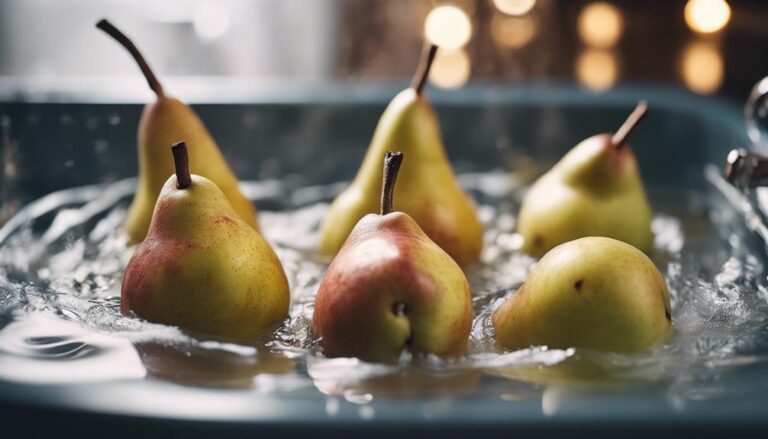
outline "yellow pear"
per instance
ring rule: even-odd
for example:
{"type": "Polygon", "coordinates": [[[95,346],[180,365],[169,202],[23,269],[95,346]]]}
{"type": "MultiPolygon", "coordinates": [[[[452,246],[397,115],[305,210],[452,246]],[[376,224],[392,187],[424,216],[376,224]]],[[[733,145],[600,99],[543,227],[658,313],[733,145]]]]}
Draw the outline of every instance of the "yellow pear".
{"type": "Polygon", "coordinates": [[[526,282],[491,315],[498,342],[510,349],[521,349],[540,344],[555,348],[585,348],[624,352],[638,351],[651,347],[666,337],[671,331],[670,299],[666,282],[654,264],[644,253],[628,244],[614,239],[601,237],[586,237],[563,244],[548,252],[535,266],[526,282]]]}
{"type": "Polygon", "coordinates": [[[609,134],[598,134],[583,141],[566,154],[552,169],[535,182],[526,195],[519,212],[517,230],[524,238],[523,251],[539,257],[559,244],[587,236],[604,236],[624,241],[647,253],[653,249],[653,235],[651,229],[652,211],[644,189],[633,152],[626,143],[626,138],[646,112],[645,102],[641,102],[623,125],[613,136],[609,134]]]}
{"type": "Polygon", "coordinates": [[[387,152],[381,201],[381,215],[369,214],[360,220],[329,267],[318,289],[313,316],[313,330],[328,357],[353,356],[370,361],[387,361],[395,359],[404,350],[447,356],[460,355],[466,348],[472,321],[471,290],[463,271],[450,256],[426,236],[417,223],[403,212],[393,212],[393,193],[402,154],[387,152]]]}
{"type": "Polygon", "coordinates": [[[167,151],[167,146],[181,139],[185,139],[189,147],[189,159],[192,172],[210,179],[221,189],[239,216],[251,227],[258,230],[255,210],[253,204],[240,192],[237,179],[217,145],[200,119],[190,107],[177,99],[166,95],[161,85],[143,57],[131,40],[106,20],[100,20],[96,26],[111,36],[127,49],[137,62],[149,85],[156,95],[156,101],[146,106],[142,114],[138,131],[139,174],[138,185],[134,199],[130,207],[125,225],[131,243],[141,242],[147,234],[155,202],[161,189],[168,178],[174,171],[173,163],[167,151]]]}
{"type": "Polygon", "coordinates": [[[267,241],[255,230],[238,216],[221,190],[209,179],[189,173],[186,145],[182,142],[172,147],[177,171],[167,180],[158,198],[147,237],[139,246],[126,268],[121,289],[121,309],[123,313],[133,312],[149,321],[173,325],[200,332],[235,338],[251,338],[281,322],[287,315],[290,301],[288,283],[281,263],[267,241]]]}
{"type": "Polygon", "coordinates": [[[361,167],[354,181],[334,202],[322,225],[320,252],[329,257],[337,253],[357,222],[366,215],[377,212],[382,180],[381,158],[389,147],[396,147],[409,157],[409,165],[402,171],[396,193],[400,210],[413,218],[430,238],[462,266],[478,261],[483,242],[483,230],[478,218],[472,201],[460,187],[454,174],[444,148],[438,120],[433,109],[422,92],[437,46],[430,46],[425,52],[411,87],[399,93],[391,102],[380,119],[361,167]]]}

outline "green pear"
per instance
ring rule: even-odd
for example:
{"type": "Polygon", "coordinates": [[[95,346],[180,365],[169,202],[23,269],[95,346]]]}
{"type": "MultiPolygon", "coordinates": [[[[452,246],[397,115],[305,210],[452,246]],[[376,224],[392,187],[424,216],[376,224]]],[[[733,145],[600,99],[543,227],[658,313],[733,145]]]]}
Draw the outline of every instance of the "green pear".
{"type": "Polygon", "coordinates": [[[290,300],[287,280],[280,261],[270,246],[259,233],[237,215],[224,194],[213,182],[203,177],[189,174],[185,144],[181,142],[172,148],[177,172],[167,180],[158,198],[147,237],[140,245],[125,270],[121,292],[121,309],[124,314],[132,312],[149,321],[173,325],[200,332],[241,339],[253,337],[282,321],[287,315],[290,300]]]}
{"type": "Polygon", "coordinates": [[[477,216],[473,202],[461,189],[454,174],[444,148],[438,120],[433,109],[421,92],[438,46],[431,46],[425,52],[411,87],[401,92],[394,98],[380,118],[363,163],[354,181],[334,202],[322,225],[320,252],[329,257],[337,253],[355,225],[365,215],[377,212],[382,176],[380,159],[390,145],[397,146],[409,159],[409,164],[400,175],[400,184],[396,191],[400,210],[412,217],[432,240],[463,266],[478,261],[483,242],[483,230],[477,216]]]}
{"type": "Polygon", "coordinates": [[[537,263],[525,283],[492,314],[492,322],[499,342],[508,349],[520,349],[536,345],[544,345],[555,348],[567,348],[572,347],[623,352],[639,351],[653,346],[665,338],[671,330],[670,298],[665,280],[651,260],[641,251],[626,243],[606,237],[586,237],[563,244],[550,251],[537,263]]]}
{"type": "Polygon", "coordinates": [[[519,212],[517,230],[524,239],[523,250],[531,255],[540,256],[559,244],[587,236],[606,236],[626,242],[647,253],[653,249],[653,235],[651,229],[652,211],[644,189],[633,152],[625,143],[627,137],[646,112],[645,102],[641,102],[615,135],[600,134],[584,140],[570,151],[548,172],[535,182],[526,195],[519,212]]]}
{"type": "Polygon", "coordinates": [[[139,172],[138,185],[134,199],[130,207],[125,225],[131,243],[141,242],[147,234],[154,206],[161,189],[168,178],[174,171],[173,163],[167,151],[167,146],[183,138],[189,146],[189,159],[192,172],[210,179],[221,189],[239,216],[251,227],[258,230],[256,212],[253,205],[239,190],[238,180],[229,166],[216,143],[198,116],[190,107],[179,100],[165,94],[164,90],[142,55],[128,37],[106,20],[102,20],[97,23],[97,27],[109,34],[128,50],[140,67],[156,97],[156,102],[146,105],[140,120],[138,133],[139,172]]]}
{"type": "Polygon", "coordinates": [[[471,292],[467,279],[458,264],[443,250],[430,239],[410,216],[401,212],[392,212],[394,185],[402,154],[386,153],[381,215],[369,214],[360,220],[329,267],[319,287],[314,308],[313,333],[318,337],[326,355],[356,357],[369,361],[387,361],[395,359],[404,350],[447,356],[459,355],[465,351],[472,322],[471,292]]]}

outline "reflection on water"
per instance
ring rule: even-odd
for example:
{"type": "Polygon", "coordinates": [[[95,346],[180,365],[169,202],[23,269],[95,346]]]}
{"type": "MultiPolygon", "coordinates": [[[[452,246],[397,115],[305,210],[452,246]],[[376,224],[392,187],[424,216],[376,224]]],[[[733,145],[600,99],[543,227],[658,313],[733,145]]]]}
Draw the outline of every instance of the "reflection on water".
{"type": "Polygon", "coordinates": [[[285,356],[252,347],[234,346],[235,349],[228,349],[220,343],[208,342],[186,345],[166,345],[161,343],[143,342],[135,345],[149,376],[188,385],[227,388],[245,388],[252,387],[259,383],[255,378],[261,374],[274,375],[288,374],[294,371],[294,362],[285,356]]]}
{"type": "MultiPolygon", "coordinates": [[[[479,213],[487,229],[482,263],[467,272],[473,289],[475,318],[468,353],[456,360],[406,354],[395,364],[367,364],[354,359],[325,359],[309,334],[315,292],[326,266],[313,253],[319,225],[331,198],[343,185],[288,190],[275,182],[247,184],[246,191],[259,203],[267,199],[276,210],[261,212],[262,228],[283,262],[293,292],[289,319],[272,335],[249,346],[198,335],[119,314],[119,283],[130,254],[119,229],[135,181],[57,192],[25,208],[0,231],[0,380],[30,383],[108,382],[142,380],[145,384],[163,380],[194,387],[247,389],[251,392],[281,395],[327,396],[326,413],[338,413],[340,399],[365,406],[380,398],[467,398],[480,395],[506,401],[542,400],[545,413],[560,407],[565,396],[584,391],[653,390],[673,402],[721,397],[728,387],[713,387],[712,382],[766,362],[768,292],[762,284],[765,274],[763,252],[743,225],[740,217],[717,193],[666,193],[653,197],[658,213],[652,225],[656,236],[654,259],[666,277],[671,290],[676,334],[665,344],[649,352],[629,355],[573,350],[552,350],[541,347],[506,353],[496,346],[489,317],[494,308],[523,282],[535,260],[520,253],[520,238],[514,234],[515,216],[525,185],[523,179],[512,174],[462,174],[461,182],[479,202],[479,213]]],[[[376,416],[372,406],[357,413],[363,418],[376,416]]]]}
{"type": "Polygon", "coordinates": [[[440,369],[433,370],[415,365],[408,367],[394,367],[377,364],[365,364],[356,359],[345,358],[333,359],[323,359],[311,358],[307,365],[308,372],[318,390],[327,395],[341,397],[352,403],[368,403],[375,397],[393,397],[398,398],[431,396],[459,396],[471,393],[477,389],[482,374],[481,370],[474,368],[450,370],[440,369]]]}

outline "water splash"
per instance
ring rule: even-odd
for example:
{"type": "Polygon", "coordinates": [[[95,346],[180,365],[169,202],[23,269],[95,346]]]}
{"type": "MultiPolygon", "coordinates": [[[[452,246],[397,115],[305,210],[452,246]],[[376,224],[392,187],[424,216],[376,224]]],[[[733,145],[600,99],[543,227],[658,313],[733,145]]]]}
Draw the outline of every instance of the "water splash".
{"type": "Polygon", "coordinates": [[[32,313],[24,318],[10,324],[0,333],[0,379],[39,384],[75,384],[85,382],[113,381],[132,379],[142,379],[146,373],[144,366],[130,341],[92,331],[79,325],[41,313],[32,313]]]}
{"type": "Polygon", "coordinates": [[[318,391],[356,403],[366,403],[378,395],[405,395],[478,391],[482,375],[546,386],[554,382],[614,379],[663,385],[674,398],[701,397],[710,382],[731,369],[768,360],[768,290],[763,286],[765,267],[762,250],[742,223],[740,214],[715,194],[700,194],[697,203],[686,203],[691,194],[683,194],[654,217],[655,251],[653,257],[670,285],[675,334],[668,342],[650,352],[627,355],[539,347],[508,353],[496,345],[490,319],[491,312],[523,283],[535,261],[519,251],[523,240],[514,233],[515,217],[527,180],[506,173],[462,174],[461,181],[479,203],[480,216],[486,228],[483,261],[468,272],[473,292],[474,319],[467,356],[452,360],[405,354],[399,363],[388,365],[369,364],[352,359],[327,359],[319,355],[310,328],[315,294],[327,264],[314,255],[321,221],[328,208],[328,201],[342,188],[341,184],[293,189],[274,181],[244,184],[247,193],[261,205],[277,206],[277,210],[260,212],[261,227],[283,263],[291,286],[292,304],[289,317],[264,345],[237,345],[122,315],[119,311],[119,283],[131,253],[120,229],[135,180],[127,180],[110,185],[60,191],[29,205],[0,230],[0,378],[29,382],[126,379],[140,379],[146,375],[187,384],[221,387],[246,387],[265,392],[289,392],[313,386],[318,391]],[[104,363],[125,356],[126,368],[106,367],[104,363]],[[93,375],[96,369],[113,371],[93,375]]]}

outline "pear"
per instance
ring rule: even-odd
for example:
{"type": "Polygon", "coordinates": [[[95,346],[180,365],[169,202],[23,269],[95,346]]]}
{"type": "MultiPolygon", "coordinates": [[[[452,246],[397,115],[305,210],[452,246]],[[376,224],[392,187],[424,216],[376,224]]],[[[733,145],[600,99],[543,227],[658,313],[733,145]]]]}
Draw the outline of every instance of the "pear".
{"type": "Polygon", "coordinates": [[[189,159],[192,172],[210,179],[221,189],[239,216],[251,227],[258,230],[255,210],[253,204],[240,192],[237,179],[217,145],[200,119],[190,107],[179,100],[165,94],[164,90],[142,55],[128,37],[106,20],[100,20],[96,26],[111,36],[127,49],[140,67],[150,87],[156,95],[156,101],[145,107],[140,120],[138,131],[139,172],[138,185],[135,196],[128,213],[125,228],[131,243],[141,242],[147,234],[155,202],[164,183],[174,171],[173,163],[167,151],[167,146],[180,139],[185,139],[189,147],[189,159]]]}
{"type": "Polygon", "coordinates": [[[653,236],[651,229],[652,211],[645,192],[633,152],[626,144],[627,137],[646,113],[647,107],[645,102],[641,102],[615,135],[598,134],[583,141],[566,154],[552,169],[535,182],[526,195],[519,212],[517,230],[524,239],[523,251],[537,257],[542,255],[559,244],[587,236],[604,236],[624,241],[647,253],[652,250],[653,236]]]}
{"type": "Polygon", "coordinates": [[[475,262],[479,259],[483,241],[483,231],[472,201],[459,186],[445,151],[437,117],[422,91],[438,46],[431,45],[425,50],[417,73],[410,88],[401,92],[392,100],[380,119],[361,167],[353,182],[333,203],[322,225],[320,253],[330,257],[337,253],[355,225],[364,215],[377,212],[382,178],[380,159],[390,145],[397,145],[409,159],[409,166],[403,170],[397,192],[399,207],[416,221],[428,236],[462,266],[475,262]]]}
{"type": "Polygon", "coordinates": [[[314,335],[319,338],[325,354],[330,357],[353,356],[368,361],[387,361],[395,359],[403,350],[447,356],[460,355],[466,348],[472,321],[471,292],[468,282],[460,266],[444,251],[430,239],[408,214],[392,211],[394,186],[402,153],[386,153],[380,215],[368,214],[360,220],[329,267],[319,287],[316,299],[312,325],[314,335]]]}
{"type": "Polygon", "coordinates": [[[573,347],[624,352],[638,351],[651,347],[666,337],[671,330],[670,298],[665,280],[651,260],[641,251],[630,245],[614,239],[602,237],[586,237],[563,244],[550,251],[537,263],[526,282],[491,315],[498,341],[508,349],[520,349],[535,345],[544,345],[555,348],[573,347]]]}
{"type": "Polygon", "coordinates": [[[121,291],[121,309],[124,314],[132,312],[149,321],[177,326],[198,332],[240,339],[254,337],[286,318],[290,300],[287,280],[280,261],[270,246],[257,231],[239,217],[222,191],[209,179],[189,173],[186,145],[182,142],[173,146],[176,173],[167,180],[158,198],[147,237],[140,245],[125,270],[121,291]]]}

